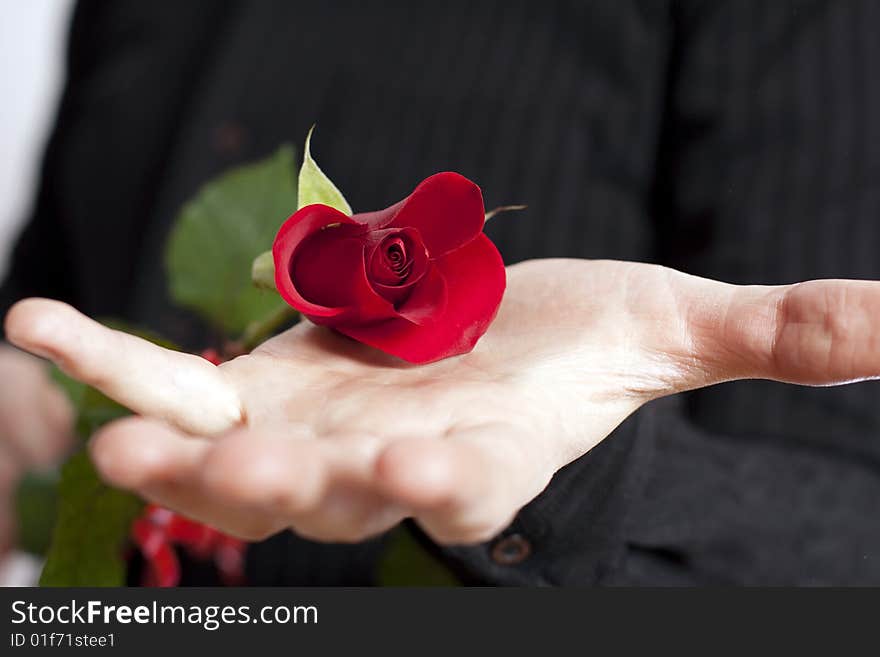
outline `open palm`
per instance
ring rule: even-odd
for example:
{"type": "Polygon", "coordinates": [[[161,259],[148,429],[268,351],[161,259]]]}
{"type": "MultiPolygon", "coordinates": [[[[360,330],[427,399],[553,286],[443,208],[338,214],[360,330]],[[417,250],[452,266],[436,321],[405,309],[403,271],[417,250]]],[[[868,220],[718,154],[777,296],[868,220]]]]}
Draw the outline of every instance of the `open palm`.
{"type": "Polygon", "coordinates": [[[558,469],[587,452],[644,403],[656,397],[736,378],[767,378],[814,385],[839,383],[880,375],[880,282],[818,281],[783,287],[740,287],[693,277],[658,266],[610,261],[535,260],[508,268],[508,289],[497,320],[471,354],[415,367],[305,322],[259,346],[253,353],[215,367],[199,357],[167,351],[137,338],[102,327],[60,302],[38,299],[20,301],[7,316],[7,336],[17,346],[55,361],[69,374],[104,391],[140,415],[110,423],[90,443],[99,472],[111,483],[229,532],[255,540],[289,527],[302,535],[326,541],[355,541],[384,530],[411,516],[439,543],[484,541],[505,527],[517,511],[545,487],[558,469]]]}

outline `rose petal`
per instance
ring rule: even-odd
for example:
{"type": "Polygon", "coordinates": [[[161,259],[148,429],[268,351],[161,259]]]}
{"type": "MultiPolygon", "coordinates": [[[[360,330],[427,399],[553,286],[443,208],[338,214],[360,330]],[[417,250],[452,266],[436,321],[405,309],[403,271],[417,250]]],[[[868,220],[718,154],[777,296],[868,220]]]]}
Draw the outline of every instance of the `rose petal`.
{"type": "Polygon", "coordinates": [[[395,304],[402,300],[409,295],[411,287],[418,283],[429,267],[429,256],[418,231],[412,227],[401,229],[386,229],[371,231],[366,235],[367,245],[365,253],[365,261],[367,265],[367,276],[376,291],[382,296],[395,304]],[[382,282],[373,270],[374,260],[378,255],[377,250],[382,244],[385,238],[396,234],[405,236],[410,246],[408,257],[411,261],[411,267],[409,275],[405,281],[397,285],[389,285],[382,282]]]}
{"type": "Polygon", "coordinates": [[[344,225],[323,230],[303,241],[294,253],[290,271],[293,283],[304,299],[319,306],[344,309],[336,318],[352,317],[362,321],[372,321],[378,318],[385,318],[395,315],[391,303],[379,296],[367,280],[364,262],[365,236],[361,227],[344,225]]]}
{"type": "Polygon", "coordinates": [[[383,210],[360,213],[352,215],[352,219],[373,229],[379,229],[384,227],[391,223],[395,216],[407,199],[404,199],[383,210]]]}
{"type": "Polygon", "coordinates": [[[290,269],[294,252],[302,241],[329,225],[336,223],[345,225],[358,223],[345,214],[325,205],[315,204],[303,207],[288,218],[280,228],[273,244],[273,256],[275,267],[275,280],[277,290],[287,303],[301,312],[320,317],[331,317],[340,314],[343,309],[338,307],[327,307],[307,301],[296,288],[290,276],[290,269]]]}
{"type": "Polygon", "coordinates": [[[488,328],[496,314],[504,292],[506,279],[503,261],[494,244],[482,233],[469,243],[434,262],[437,272],[445,280],[447,295],[445,310],[440,314],[431,318],[434,322],[427,326],[416,324],[403,318],[388,320],[367,326],[346,324],[336,327],[341,333],[410,362],[422,364],[471,351],[476,343],[488,328]]]}
{"type": "Polygon", "coordinates": [[[286,302],[317,323],[333,321],[373,321],[395,316],[393,306],[374,291],[367,281],[363,258],[365,239],[363,225],[329,206],[314,204],[300,209],[283,224],[273,245],[276,287],[286,302]]]}
{"type": "Polygon", "coordinates": [[[448,301],[448,294],[446,282],[436,265],[431,265],[403,303],[396,306],[396,310],[398,314],[411,322],[421,325],[427,325],[431,324],[444,315],[448,301]]]}
{"type": "Polygon", "coordinates": [[[468,243],[481,233],[484,222],[484,206],[480,189],[476,184],[457,173],[443,172],[431,176],[422,181],[400,207],[389,223],[388,227],[413,227],[419,230],[431,257],[437,258],[468,243]]]}

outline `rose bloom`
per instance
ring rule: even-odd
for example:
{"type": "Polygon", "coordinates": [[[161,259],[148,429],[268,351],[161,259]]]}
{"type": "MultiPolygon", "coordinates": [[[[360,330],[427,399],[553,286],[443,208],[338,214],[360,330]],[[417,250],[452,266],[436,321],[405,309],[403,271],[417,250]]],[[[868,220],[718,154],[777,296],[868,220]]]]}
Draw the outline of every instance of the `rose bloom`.
{"type": "Polygon", "coordinates": [[[483,231],[485,213],[480,187],[459,174],[444,171],[423,180],[408,197],[383,211],[346,215],[324,204],[303,206],[281,226],[273,246],[276,286],[284,300],[314,322],[413,363],[425,363],[471,351],[496,315],[505,287],[505,268],[499,252],[483,231]]]}

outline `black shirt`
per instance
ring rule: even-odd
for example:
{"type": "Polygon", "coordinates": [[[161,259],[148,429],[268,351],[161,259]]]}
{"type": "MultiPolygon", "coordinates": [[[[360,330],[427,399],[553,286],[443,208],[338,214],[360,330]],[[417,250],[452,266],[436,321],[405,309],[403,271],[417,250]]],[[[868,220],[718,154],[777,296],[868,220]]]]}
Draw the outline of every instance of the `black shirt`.
{"type": "MultiPolygon", "coordinates": [[[[222,2],[198,0],[170,3],[81,1],[72,22],[67,86],[47,154],[33,217],[17,246],[0,310],[17,297],[36,294],[66,299],[92,315],[126,317],[196,348],[207,338],[192,317],[168,304],[161,253],[174,212],[202,183],[228,166],[265,156],[283,141],[299,144],[311,123],[318,122],[314,147],[319,160],[358,211],[380,208],[406,195],[419,180],[439,170],[457,170],[481,184],[488,206],[521,201],[530,210],[493,222],[487,229],[508,263],[543,256],[603,257],[658,262],[692,273],[737,283],[783,283],[818,277],[880,278],[880,3],[871,0],[778,2],[556,1],[222,2]]],[[[878,383],[816,390],[766,382],[737,382],[649,404],[587,455],[560,471],[546,491],[520,513],[509,530],[530,543],[531,555],[517,564],[499,563],[490,545],[442,549],[442,556],[469,581],[513,584],[880,583],[880,411],[878,383]]],[[[286,534],[252,551],[250,570],[257,583],[362,583],[370,580],[378,543],[324,547],[286,534]]]]}

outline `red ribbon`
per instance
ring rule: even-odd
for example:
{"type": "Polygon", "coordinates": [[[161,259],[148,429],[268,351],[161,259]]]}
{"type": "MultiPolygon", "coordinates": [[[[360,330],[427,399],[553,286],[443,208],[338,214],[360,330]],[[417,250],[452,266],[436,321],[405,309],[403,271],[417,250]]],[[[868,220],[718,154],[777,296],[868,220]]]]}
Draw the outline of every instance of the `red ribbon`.
{"type": "Polygon", "coordinates": [[[143,515],[134,521],[131,532],[131,538],[144,557],[145,567],[142,582],[143,586],[164,587],[178,586],[181,576],[179,560],[174,546],[184,549],[195,558],[203,560],[213,560],[221,580],[227,586],[241,585],[244,581],[244,564],[246,543],[206,525],[191,520],[160,506],[148,505],[143,515]]]}

